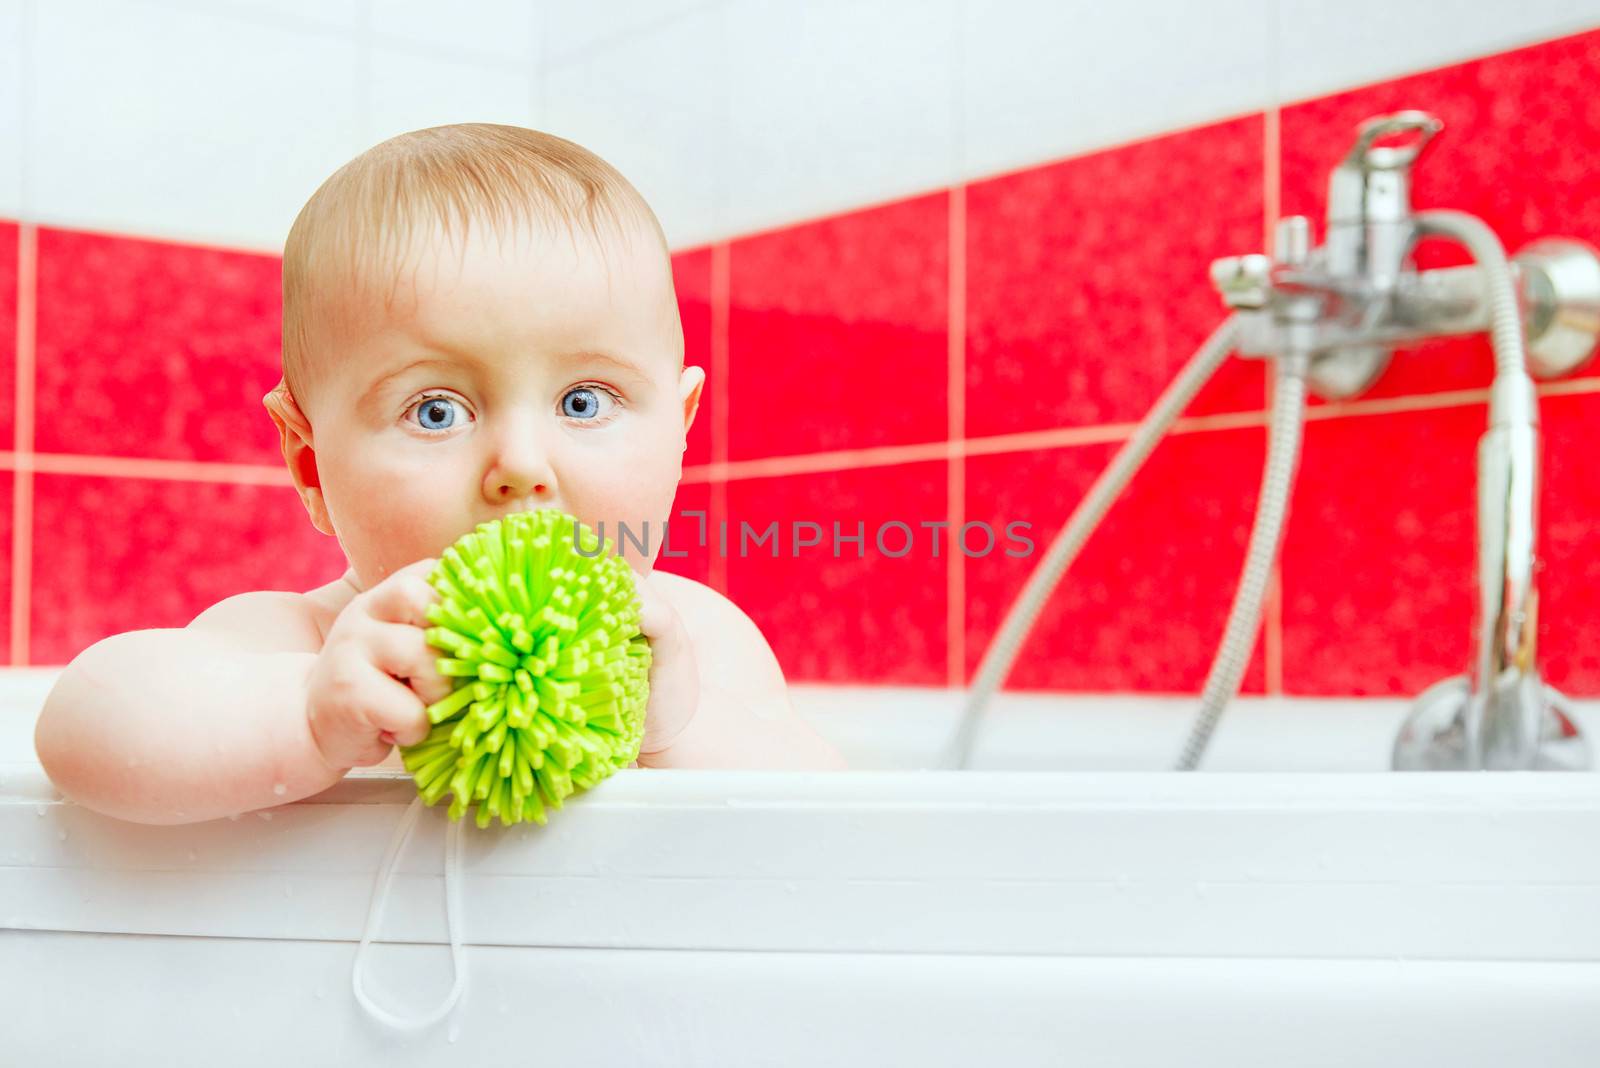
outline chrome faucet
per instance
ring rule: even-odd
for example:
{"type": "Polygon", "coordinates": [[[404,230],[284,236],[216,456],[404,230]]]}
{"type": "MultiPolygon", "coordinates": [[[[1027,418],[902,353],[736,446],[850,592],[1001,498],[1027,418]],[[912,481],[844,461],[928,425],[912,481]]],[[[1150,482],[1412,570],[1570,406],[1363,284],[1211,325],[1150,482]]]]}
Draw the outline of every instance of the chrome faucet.
{"type": "Polygon", "coordinates": [[[1600,329],[1600,254],[1583,242],[1560,238],[1536,240],[1508,264],[1498,240],[1482,221],[1456,211],[1413,211],[1410,195],[1411,169],[1443,124],[1425,112],[1405,111],[1363,122],[1355,143],[1330,178],[1325,244],[1311,249],[1309,219],[1295,215],[1279,221],[1273,257],[1253,255],[1216,260],[1210,272],[1226,303],[1237,310],[1239,355],[1309,360],[1307,386],[1327,399],[1345,399],[1363,391],[1384,370],[1398,341],[1489,331],[1494,344],[1497,370],[1490,391],[1489,426],[1478,448],[1478,604],[1471,672],[1437,683],[1418,698],[1394,745],[1392,765],[1397,770],[1587,768],[1590,749],[1570,716],[1567,699],[1540,679],[1535,657],[1537,613],[1538,402],[1529,372],[1544,378],[1570,373],[1591,359],[1600,329]],[[1412,256],[1417,241],[1433,235],[1466,244],[1477,263],[1462,267],[1417,272],[1412,256]]]}

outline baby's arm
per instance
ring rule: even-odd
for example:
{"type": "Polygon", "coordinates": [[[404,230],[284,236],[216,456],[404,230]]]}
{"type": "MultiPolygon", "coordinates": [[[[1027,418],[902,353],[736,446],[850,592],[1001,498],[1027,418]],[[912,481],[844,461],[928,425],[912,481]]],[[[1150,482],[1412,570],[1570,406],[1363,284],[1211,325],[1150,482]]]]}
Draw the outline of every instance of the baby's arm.
{"type": "Polygon", "coordinates": [[[147,629],[113,635],[83,650],[63,671],[46,700],[35,731],[35,747],[45,771],[63,794],[88,808],[136,823],[165,824],[196,822],[291,802],[317,793],[336,783],[347,769],[329,768],[314,743],[306,715],[306,679],[319,654],[305,650],[316,629],[288,592],[256,591],[225,599],[181,629],[147,629]]]}
{"type": "MultiPolygon", "coordinates": [[[[713,681],[707,682],[703,671],[701,704],[695,717],[677,740],[665,751],[640,758],[640,766],[653,767],[847,771],[848,765],[841,753],[794,713],[785,692],[774,688],[771,679],[759,689],[731,690],[713,681]],[[763,709],[769,718],[760,718],[755,709],[763,709]]],[[[784,685],[780,672],[775,685],[784,685]]]]}
{"type": "Polygon", "coordinates": [[[848,766],[841,753],[794,713],[781,667],[760,629],[739,607],[709,587],[677,576],[656,572],[665,582],[692,644],[698,667],[700,696],[696,715],[666,750],[638,757],[641,767],[807,770],[846,770],[848,766]]]}

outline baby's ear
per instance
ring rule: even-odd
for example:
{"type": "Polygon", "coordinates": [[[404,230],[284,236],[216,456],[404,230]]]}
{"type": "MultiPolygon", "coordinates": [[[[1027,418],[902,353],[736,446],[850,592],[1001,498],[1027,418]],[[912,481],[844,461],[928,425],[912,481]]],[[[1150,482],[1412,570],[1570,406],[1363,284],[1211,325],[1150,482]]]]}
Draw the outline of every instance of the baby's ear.
{"type": "Polygon", "coordinates": [[[312,444],[312,427],[284,381],[280,379],[279,383],[261,399],[279,432],[281,451],[297,490],[314,526],[324,534],[335,536],[322,494],[315,453],[312,444]]]}
{"type": "Polygon", "coordinates": [[[684,431],[686,439],[698,410],[699,403],[706,376],[704,369],[694,365],[686,365],[680,375],[680,398],[684,412],[684,431]]]}

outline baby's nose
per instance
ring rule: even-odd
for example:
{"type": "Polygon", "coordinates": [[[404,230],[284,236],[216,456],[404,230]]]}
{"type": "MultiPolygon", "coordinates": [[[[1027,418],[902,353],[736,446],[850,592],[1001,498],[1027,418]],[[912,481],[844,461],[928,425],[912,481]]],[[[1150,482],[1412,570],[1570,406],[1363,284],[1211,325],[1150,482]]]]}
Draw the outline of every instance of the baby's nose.
{"type": "Polygon", "coordinates": [[[541,505],[555,490],[555,469],[550,462],[550,443],[530,412],[517,411],[509,413],[507,425],[501,426],[493,441],[493,455],[483,475],[483,495],[494,504],[504,507],[532,500],[541,505]]]}
{"type": "Polygon", "coordinates": [[[500,448],[484,477],[483,490],[485,498],[503,507],[515,507],[519,510],[543,506],[556,491],[556,478],[548,451],[537,443],[519,439],[500,448]]]}

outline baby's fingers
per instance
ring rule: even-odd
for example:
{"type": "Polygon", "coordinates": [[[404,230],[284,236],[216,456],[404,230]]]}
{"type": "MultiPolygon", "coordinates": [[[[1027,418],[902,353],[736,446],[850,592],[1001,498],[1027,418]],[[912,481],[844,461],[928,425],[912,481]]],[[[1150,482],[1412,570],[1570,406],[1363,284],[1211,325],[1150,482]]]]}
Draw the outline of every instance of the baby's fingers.
{"type": "Polygon", "coordinates": [[[437,671],[437,660],[444,654],[427,642],[425,630],[408,624],[380,623],[368,627],[364,634],[371,662],[388,675],[406,681],[425,706],[447,697],[453,690],[453,683],[437,671]]]}
{"type": "Polygon", "coordinates": [[[424,740],[432,727],[417,694],[396,679],[381,672],[376,672],[375,687],[364,709],[370,728],[378,728],[380,740],[385,744],[414,745],[424,740]]]}
{"type": "Polygon", "coordinates": [[[394,743],[413,744],[426,738],[430,725],[417,694],[370,663],[355,663],[344,670],[342,681],[328,685],[327,690],[307,711],[316,745],[331,767],[368,766],[382,761],[394,743]]]}
{"type": "Polygon", "coordinates": [[[438,561],[434,558],[425,558],[398,570],[366,593],[368,615],[382,622],[405,623],[424,628],[431,625],[426,616],[427,607],[440,600],[438,593],[425,579],[438,561]]]}

